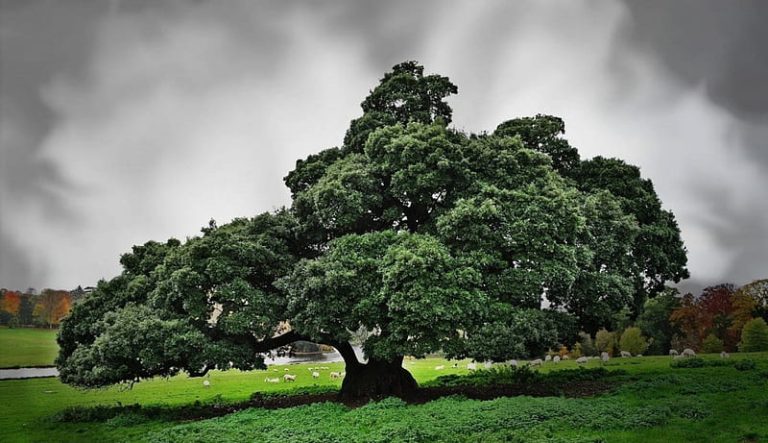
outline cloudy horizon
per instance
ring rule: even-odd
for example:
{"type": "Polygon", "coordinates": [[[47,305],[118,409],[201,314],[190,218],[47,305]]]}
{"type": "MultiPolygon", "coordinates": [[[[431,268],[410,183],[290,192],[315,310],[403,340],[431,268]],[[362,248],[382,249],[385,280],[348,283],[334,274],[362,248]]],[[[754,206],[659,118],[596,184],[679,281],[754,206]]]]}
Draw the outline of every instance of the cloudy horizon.
{"type": "Polygon", "coordinates": [[[120,272],[118,257],[136,243],[194,236],[212,218],[222,223],[291,203],[282,179],[299,158],[341,143],[349,121],[361,114],[359,104],[387,70],[402,60],[418,60],[428,72],[448,76],[460,89],[450,100],[456,128],[472,132],[491,131],[504,120],[540,113],[559,115],[566,121],[566,136],[585,158],[596,156],[618,157],[640,167],[643,176],[652,180],[665,208],[675,212],[688,252],[691,279],[682,285],[684,291],[722,282],[741,284],[768,276],[768,88],[761,83],[768,77],[768,31],[761,25],[768,17],[768,4],[755,0],[734,4],[723,1],[590,1],[518,2],[492,1],[358,2],[140,1],[0,1],[0,288],[86,287],[120,272]]]}

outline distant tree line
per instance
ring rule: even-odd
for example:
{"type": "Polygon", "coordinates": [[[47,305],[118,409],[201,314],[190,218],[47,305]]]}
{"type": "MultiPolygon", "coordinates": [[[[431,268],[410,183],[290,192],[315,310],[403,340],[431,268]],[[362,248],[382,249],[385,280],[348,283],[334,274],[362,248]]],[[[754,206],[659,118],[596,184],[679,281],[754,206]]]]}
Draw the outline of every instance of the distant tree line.
{"type": "Polygon", "coordinates": [[[0,289],[0,325],[12,327],[43,327],[52,328],[57,327],[64,318],[70,313],[73,303],[88,292],[79,287],[72,291],[52,289],[47,288],[38,293],[34,288],[30,288],[23,292],[4,289],[0,289]]]}
{"type": "Polygon", "coordinates": [[[740,287],[727,283],[706,287],[698,296],[691,293],[681,295],[675,288],[669,288],[657,296],[647,300],[634,318],[628,309],[620,310],[613,318],[610,324],[596,331],[582,331],[574,342],[570,352],[576,354],[595,355],[601,352],[616,354],[621,350],[636,354],[667,354],[671,349],[680,350],[687,348],[703,353],[768,351],[768,279],[761,279],[740,287]]]}

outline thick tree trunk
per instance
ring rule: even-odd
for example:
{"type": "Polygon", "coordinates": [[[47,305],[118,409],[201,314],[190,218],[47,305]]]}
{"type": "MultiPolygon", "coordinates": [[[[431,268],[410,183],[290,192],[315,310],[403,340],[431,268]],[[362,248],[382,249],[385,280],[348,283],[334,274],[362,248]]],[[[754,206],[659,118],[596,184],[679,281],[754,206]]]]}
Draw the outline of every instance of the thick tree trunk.
{"type": "Polygon", "coordinates": [[[414,396],[418,387],[417,383],[411,374],[402,367],[402,357],[389,361],[371,359],[365,364],[347,365],[345,377],[342,384],[340,395],[342,400],[349,400],[380,399],[393,396],[407,399],[414,396]]]}

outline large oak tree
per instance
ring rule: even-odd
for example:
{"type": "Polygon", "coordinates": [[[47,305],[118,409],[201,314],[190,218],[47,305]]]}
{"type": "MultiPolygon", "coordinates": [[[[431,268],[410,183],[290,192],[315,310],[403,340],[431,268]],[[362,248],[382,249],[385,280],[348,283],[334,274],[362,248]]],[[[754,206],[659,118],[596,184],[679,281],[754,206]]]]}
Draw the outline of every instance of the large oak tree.
{"type": "Polygon", "coordinates": [[[442,349],[448,356],[500,361],[529,356],[573,337],[580,328],[605,326],[615,311],[656,293],[665,281],[685,277],[686,256],[673,215],[663,209],[650,183],[635,167],[613,159],[580,160],[578,153],[563,137],[564,123],[556,117],[544,116],[506,121],[492,134],[467,134],[450,127],[452,112],[445,99],[458,90],[446,77],[425,74],[415,61],[396,65],[362,103],[363,115],[352,122],[342,144],[300,160],[284,180],[292,192],[292,207],[219,226],[212,222],[199,238],[138,246],[122,257],[123,273],[102,283],[76,307],[61,329],[58,364],[63,382],[84,386],[97,386],[183,372],[198,376],[214,368],[262,369],[264,353],[301,339],[334,346],[344,358],[347,374],[340,391],[344,397],[408,396],[417,384],[402,365],[404,355],[422,356],[442,349]],[[359,362],[349,341],[361,330],[368,331],[362,344],[367,360],[359,362]]]}

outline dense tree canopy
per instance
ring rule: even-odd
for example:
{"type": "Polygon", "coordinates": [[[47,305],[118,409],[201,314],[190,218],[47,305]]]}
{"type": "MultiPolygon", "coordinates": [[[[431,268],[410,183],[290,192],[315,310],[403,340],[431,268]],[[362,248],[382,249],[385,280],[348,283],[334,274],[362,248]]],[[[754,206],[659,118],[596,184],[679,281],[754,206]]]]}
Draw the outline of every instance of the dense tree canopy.
{"type": "Polygon", "coordinates": [[[396,65],[362,103],[363,115],[352,122],[342,144],[298,161],[285,180],[294,200],[290,208],[203,229],[203,235],[186,241],[150,242],[123,256],[123,274],[104,282],[76,308],[61,330],[58,364],[65,383],[95,386],[185,371],[196,376],[212,368],[262,368],[264,352],[300,339],[336,346],[348,366],[341,393],[351,396],[408,395],[416,383],[401,366],[403,355],[421,356],[441,349],[450,356],[501,361],[530,354],[573,339],[581,327],[594,331],[607,324],[616,310],[639,305],[663,288],[664,282],[685,277],[686,256],[673,215],[663,209],[650,181],[641,177],[638,168],[615,159],[580,160],[578,152],[563,138],[564,124],[559,118],[543,115],[504,122],[491,134],[467,134],[449,127],[452,111],[444,99],[458,90],[446,77],[423,74],[423,68],[413,61],[396,65]],[[364,364],[356,358],[349,341],[360,328],[369,331],[363,345],[368,361],[364,364]]]}

